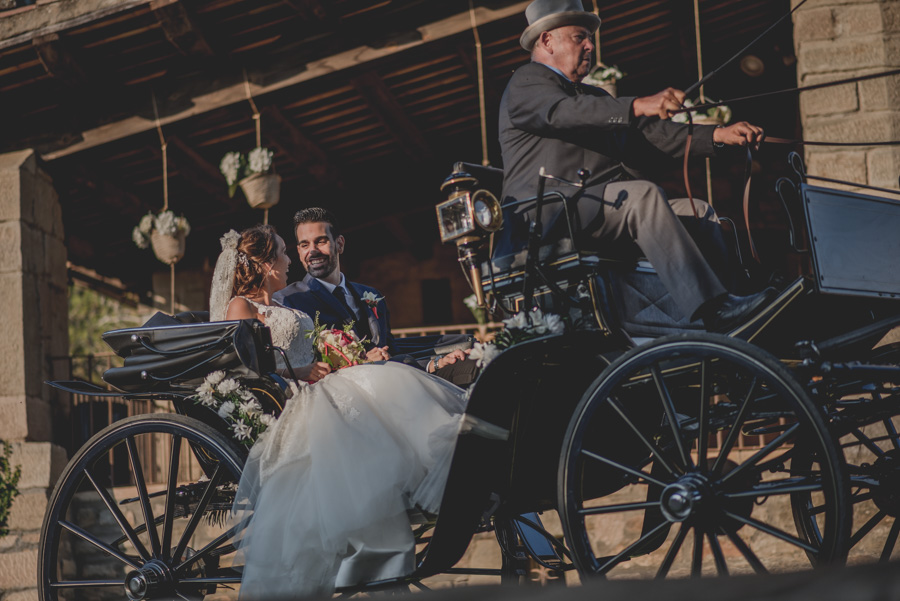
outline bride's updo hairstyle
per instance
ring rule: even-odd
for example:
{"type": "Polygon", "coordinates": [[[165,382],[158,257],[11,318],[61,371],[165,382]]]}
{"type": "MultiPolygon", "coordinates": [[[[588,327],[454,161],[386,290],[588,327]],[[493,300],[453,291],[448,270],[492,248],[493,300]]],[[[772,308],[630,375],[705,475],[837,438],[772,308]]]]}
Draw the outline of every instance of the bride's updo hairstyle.
{"type": "Polygon", "coordinates": [[[272,225],[258,225],[242,231],[237,247],[237,264],[233,281],[233,287],[232,296],[240,296],[254,293],[261,288],[269,268],[264,264],[275,262],[277,250],[276,231],[272,225]]]}

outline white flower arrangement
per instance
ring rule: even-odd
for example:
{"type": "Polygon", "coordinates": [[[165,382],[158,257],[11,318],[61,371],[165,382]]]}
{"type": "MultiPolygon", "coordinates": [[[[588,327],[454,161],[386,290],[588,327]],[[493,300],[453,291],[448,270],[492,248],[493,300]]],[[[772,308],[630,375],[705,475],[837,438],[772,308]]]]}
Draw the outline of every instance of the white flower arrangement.
{"type": "Polygon", "coordinates": [[[273,164],[273,151],[263,147],[256,147],[245,156],[241,152],[234,151],[226,153],[221,160],[219,167],[226,180],[228,186],[229,196],[233,196],[241,180],[254,174],[270,172],[273,164]]]}
{"type": "Polygon", "coordinates": [[[138,225],[133,228],[132,235],[132,239],[137,246],[142,249],[148,248],[150,244],[150,238],[153,231],[156,231],[162,234],[174,236],[182,231],[186,237],[190,232],[190,225],[186,218],[182,216],[177,216],[170,210],[165,210],[155,215],[151,212],[143,216],[138,225]]]}
{"type": "Polygon", "coordinates": [[[560,316],[553,314],[544,314],[539,308],[529,312],[521,311],[512,317],[503,321],[504,327],[490,343],[476,343],[470,352],[469,358],[475,359],[478,367],[483,368],[505,349],[527,340],[547,335],[558,335],[565,332],[565,324],[560,316]]]}
{"type": "Polygon", "coordinates": [[[226,378],[224,371],[215,371],[208,375],[196,390],[196,394],[191,397],[197,403],[207,407],[214,411],[228,424],[234,438],[243,445],[252,446],[262,433],[276,422],[276,415],[264,413],[261,405],[252,392],[245,388],[238,379],[226,378]]]}
{"type": "Polygon", "coordinates": [[[477,302],[477,298],[475,294],[472,294],[463,299],[463,302],[472,313],[478,324],[485,324],[487,321],[487,313],[485,308],[479,306],[477,302]]]}
{"type": "MultiPolygon", "coordinates": [[[[732,119],[732,110],[726,105],[713,107],[703,112],[691,111],[692,121],[696,123],[704,121],[714,121],[720,124],[727,124],[732,119]]],[[[672,121],[680,123],[688,123],[688,119],[687,112],[678,113],[672,117],[672,121]]],[[[683,103],[685,108],[690,108],[696,105],[689,99],[685,99],[683,103]]],[[[715,103],[717,101],[707,99],[707,102],[711,102],[715,103]]]]}
{"type": "Polygon", "coordinates": [[[626,76],[616,65],[610,66],[600,63],[591,69],[590,73],[582,80],[583,83],[596,86],[601,86],[607,84],[614,84],[626,76]]]}

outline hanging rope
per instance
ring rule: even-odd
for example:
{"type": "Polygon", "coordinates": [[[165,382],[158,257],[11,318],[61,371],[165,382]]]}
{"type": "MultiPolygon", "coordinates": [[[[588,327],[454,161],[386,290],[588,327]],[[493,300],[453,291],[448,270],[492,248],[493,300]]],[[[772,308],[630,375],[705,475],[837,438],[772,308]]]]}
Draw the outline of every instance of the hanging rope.
{"type": "MultiPolygon", "coordinates": [[[[246,69],[243,70],[245,91],[247,98],[252,110],[252,118],[255,124],[256,140],[256,147],[261,147],[261,116],[252,96],[246,69]]],[[[268,224],[268,207],[264,211],[264,215],[263,224],[268,224]]]]}
{"type": "MultiPolygon", "coordinates": [[[[703,69],[702,48],[700,26],[700,21],[699,0],[694,0],[694,20],[697,61],[698,79],[703,82],[703,69]]],[[[705,158],[705,167],[707,191],[707,202],[712,206],[713,200],[710,157],[705,158]]],[[[699,98],[701,103],[706,103],[704,84],[699,86],[699,98]]]]}
{"type": "Polygon", "coordinates": [[[482,149],[482,163],[485,167],[490,165],[488,147],[486,116],[485,94],[484,89],[484,72],[482,46],[476,20],[473,0],[469,0],[469,12],[471,25],[475,41],[477,78],[478,85],[480,120],[482,149]]]}
{"type": "MultiPolygon", "coordinates": [[[[169,203],[168,198],[167,151],[167,144],[161,126],[155,93],[152,93],[152,101],[154,112],[156,127],[160,141],[163,166],[163,192],[164,200],[163,211],[168,210],[169,203]]],[[[170,262],[170,312],[174,317],[175,311],[175,264],[170,262]]]]}

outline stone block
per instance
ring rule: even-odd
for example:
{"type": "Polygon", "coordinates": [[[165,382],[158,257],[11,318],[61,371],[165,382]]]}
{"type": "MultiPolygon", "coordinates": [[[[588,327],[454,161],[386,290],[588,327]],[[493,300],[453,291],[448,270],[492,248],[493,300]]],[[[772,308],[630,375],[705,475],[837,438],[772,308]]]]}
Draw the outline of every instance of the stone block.
{"type": "Polygon", "coordinates": [[[0,423],[0,439],[8,441],[19,440],[24,440],[28,435],[28,425],[26,401],[26,396],[24,394],[13,396],[0,396],[0,415],[3,415],[3,419],[0,423]]]}
{"type": "Polygon", "coordinates": [[[887,111],[858,112],[850,118],[844,116],[836,117],[809,117],[804,120],[803,129],[803,137],[808,140],[819,141],[866,142],[897,139],[897,134],[900,130],[900,114],[887,111]]]}
{"type": "MultiPolygon", "coordinates": [[[[27,412],[28,441],[48,441],[53,439],[53,413],[51,404],[46,400],[40,396],[26,395],[27,412]]],[[[41,389],[44,387],[43,380],[36,385],[41,389]]]]}
{"type": "Polygon", "coordinates": [[[67,267],[66,269],[67,253],[66,248],[62,240],[49,234],[44,234],[43,239],[43,251],[44,259],[43,272],[50,277],[61,274],[63,278],[66,277],[67,267]]]}
{"type": "Polygon", "coordinates": [[[67,462],[66,452],[63,448],[48,442],[28,442],[26,443],[14,443],[11,464],[22,466],[22,474],[19,484],[19,490],[34,488],[43,489],[53,488],[67,462]]]}
{"type": "Polygon", "coordinates": [[[798,53],[798,59],[800,67],[804,73],[826,73],[840,71],[848,71],[871,68],[878,68],[890,63],[888,51],[888,44],[881,34],[873,34],[845,39],[814,41],[807,42],[800,45],[798,53]]]}
{"type": "Polygon", "coordinates": [[[33,150],[27,149],[18,151],[0,154],[0,222],[10,220],[17,220],[21,218],[21,185],[23,173],[33,173],[36,167],[36,156],[33,150]]]}
{"type": "MultiPolygon", "coordinates": [[[[23,267],[22,244],[22,225],[20,221],[13,220],[11,221],[0,221],[0,273],[17,273],[22,271],[23,267]]],[[[0,180],[0,187],[4,183],[0,180]]]]}
{"type": "MultiPolygon", "coordinates": [[[[845,84],[838,86],[825,88],[800,93],[800,99],[801,115],[806,116],[853,112],[859,109],[859,100],[857,92],[857,84],[845,84]]],[[[835,75],[811,75],[804,78],[803,85],[815,85],[843,78],[835,75]]]]}
{"type": "Polygon", "coordinates": [[[38,489],[36,490],[24,491],[14,499],[10,512],[8,525],[10,529],[19,531],[28,530],[37,530],[41,528],[48,501],[48,489],[38,489]]]}
{"type": "Polygon", "coordinates": [[[43,271],[44,263],[44,246],[42,233],[32,225],[22,222],[20,230],[21,234],[22,271],[27,274],[36,274],[43,271]]]}
{"type": "Polygon", "coordinates": [[[0,590],[7,591],[32,587],[36,586],[36,568],[38,560],[38,553],[37,548],[15,552],[0,554],[0,590]]]}
{"type": "Polygon", "coordinates": [[[795,15],[794,22],[794,35],[795,45],[805,42],[816,40],[828,40],[832,39],[836,36],[834,16],[830,7],[823,7],[798,11],[795,15]]]}
{"type": "Polygon", "coordinates": [[[833,9],[835,31],[838,37],[865,35],[883,31],[882,5],[877,3],[841,6],[833,9]]]}
{"type": "MultiPolygon", "coordinates": [[[[866,111],[889,110],[895,110],[900,104],[900,77],[890,77],[858,82],[860,109],[866,111]]],[[[860,73],[861,76],[867,73],[860,73]]]]}
{"type": "Polygon", "coordinates": [[[11,592],[3,596],[2,601],[39,601],[38,588],[29,588],[27,589],[11,592]]]}
{"type": "Polygon", "coordinates": [[[896,189],[898,185],[898,176],[900,176],[900,149],[888,147],[886,148],[878,148],[867,152],[867,162],[868,184],[875,186],[896,189]]]}
{"type": "Polygon", "coordinates": [[[809,151],[806,158],[807,170],[811,175],[817,175],[850,182],[863,184],[867,183],[867,174],[866,155],[865,151],[854,151],[841,152],[809,151]]]}
{"type": "Polygon", "coordinates": [[[34,213],[34,224],[41,231],[45,233],[52,233],[54,228],[53,220],[54,216],[52,205],[57,203],[58,199],[56,193],[51,184],[42,177],[37,177],[33,178],[32,200],[34,213]]]}

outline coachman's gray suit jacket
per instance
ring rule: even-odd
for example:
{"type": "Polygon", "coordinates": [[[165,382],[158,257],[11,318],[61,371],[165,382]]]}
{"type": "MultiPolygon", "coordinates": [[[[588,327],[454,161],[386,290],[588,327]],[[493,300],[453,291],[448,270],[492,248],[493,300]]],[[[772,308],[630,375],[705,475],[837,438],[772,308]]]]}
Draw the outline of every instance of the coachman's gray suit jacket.
{"type": "MultiPolygon", "coordinates": [[[[634,97],[614,98],[600,88],[574,83],[541,63],[530,63],[515,70],[500,102],[499,133],[504,171],[504,180],[501,203],[505,205],[536,196],[540,169],[554,176],[577,182],[579,169],[588,169],[595,176],[621,164],[632,178],[642,178],[672,159],[683,157],[688,126],[653,117],[633,117],[631,107],[634,97]]],[[[646,182],[634,182],[624,195],[618,183],[615,190],[624,202],[609,197],[603,202],[607,184],[594,185],[579,201],[573,212],[574,242],[579,249],[615,253],[637,242],[688,315],[709,299],[726,291],[668,205],[662,191],[646,182]]],[[[494,257],[511,257],[524,252],[529,224],[534,215],[533,204],[504,210],[504,226],[499,236],[494,257]]],[[[545,244],[569,237],[561,203],[547,203],[542,212],[545,244]]],[[[713,138],[714,126],[694,126],[690,156],[712,156],[715,152],[713,138]]],[[[569,198],[577,189],[549,179],[545,188],[545,196],[557,190],[569,198]]]]}

